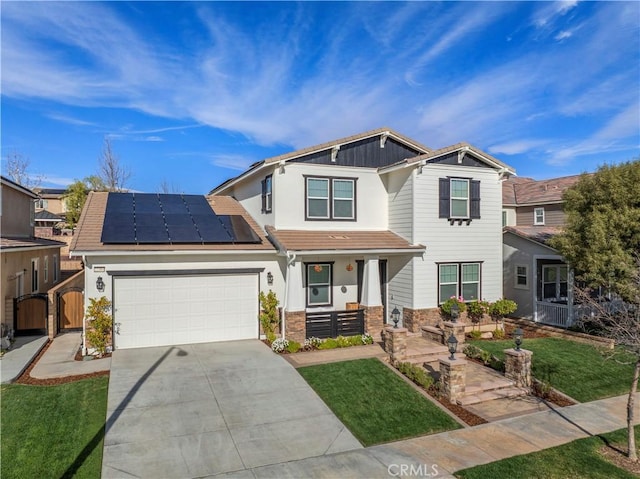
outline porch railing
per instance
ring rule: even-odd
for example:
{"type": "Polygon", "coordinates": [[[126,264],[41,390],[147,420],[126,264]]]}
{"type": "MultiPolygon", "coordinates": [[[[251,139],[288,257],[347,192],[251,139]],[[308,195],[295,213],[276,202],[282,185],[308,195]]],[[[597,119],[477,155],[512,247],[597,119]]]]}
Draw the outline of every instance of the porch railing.
{"type": "Polygon", "coordinates": [[[573,324],[573,318],[570,314],[570,310],[568,304],[555,303],[536,301],[536,321],[553,326],[567,328],[573,324]]]}
{"type": "Polygon", "coordinates": [[[341,336],[352,336],[364,333],[364,308],[354,310],[306,312],[306,338],[312,337],[325,338],[341,336]]]}

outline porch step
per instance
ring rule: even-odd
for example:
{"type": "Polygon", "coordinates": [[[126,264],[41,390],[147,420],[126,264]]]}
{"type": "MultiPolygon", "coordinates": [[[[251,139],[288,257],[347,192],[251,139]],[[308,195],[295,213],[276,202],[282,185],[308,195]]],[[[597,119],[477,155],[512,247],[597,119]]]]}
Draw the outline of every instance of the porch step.
{"type": "Polygon", "coordinates": [[[456,402],[462,406],[466,406],[497,399],[512,398],[528,395],[528,390],[524,388],[520,388],[513,386],[474,393],[469,393],[467,387],[467,394],[456,402]]]}
{"type": "Polygon", "coordinates": [[[429,346],[429,348],[422,348],[418,349],[408,348],[405,361],[412,362],[410,363],[421,365],[425,363],[437,362],[439,357],[449,356],[448,347],[441,345],[434,344],[429,346]]]}
{"type": "Polygon", "coordinates": [[[465,389],[467,394],[475,394],[513,387],[514,386],[514,382],[505,378],[495,378],[495,379],[479,382],[468,382],[465,389]]]}

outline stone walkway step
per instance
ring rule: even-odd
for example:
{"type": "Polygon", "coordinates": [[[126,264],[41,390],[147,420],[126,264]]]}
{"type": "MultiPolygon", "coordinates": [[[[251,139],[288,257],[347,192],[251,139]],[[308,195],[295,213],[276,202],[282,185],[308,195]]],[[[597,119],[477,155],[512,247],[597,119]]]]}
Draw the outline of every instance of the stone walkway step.
{"type": "Polygon", "coordinates": [[[513,386],[504,388],[469,394],[457,401],[459,405],[466,406],[497,399],[512,398],[522,396],[529,394],[528,389],[526,389],[513,386]]]}
{"type": "Polygon", "coordinates": [[[508,379],[504,378],[495,378],[495,379],[478,382],[467,382],[465,391],[466,390],[467,394],[472,394],[505,388],[508,388],[514,386],[514,382],[508,379]]]}

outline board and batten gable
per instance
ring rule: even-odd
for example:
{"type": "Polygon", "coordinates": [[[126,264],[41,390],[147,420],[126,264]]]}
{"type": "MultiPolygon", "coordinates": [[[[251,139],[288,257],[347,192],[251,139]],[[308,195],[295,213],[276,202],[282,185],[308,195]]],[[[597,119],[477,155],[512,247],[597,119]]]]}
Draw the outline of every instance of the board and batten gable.
{"type": "Polygon", "coordinates": [[[502,297],[502,187],[498,171],[491,168],[430,163],[423,167],[422,172],[414,176],[414,231],[412,242],[426,245],[426,252],[423,259],[414,259],[414,308],[433,308],[438,306],[438,263],[450,263],[481,262],[481,299],[494,301],[502,297]],[[439,217],[439,179],[448,177],[468,178],[480,182],[480,218],[459,222],[439,217]]]}

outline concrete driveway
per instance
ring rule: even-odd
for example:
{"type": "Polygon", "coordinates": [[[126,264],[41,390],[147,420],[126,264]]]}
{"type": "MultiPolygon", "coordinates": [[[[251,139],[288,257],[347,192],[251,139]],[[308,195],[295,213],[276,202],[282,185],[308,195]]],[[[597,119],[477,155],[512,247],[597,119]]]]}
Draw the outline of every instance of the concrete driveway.
{"type": "Polygon", "coordinates": [[[178,478],[203,477],[362,448],[360,444],[284,358],[274,355],[261,341],[250,340],[169,347],[117,350],[112,356],[102,474],[103,478],[149,477],[178,478]]]}

